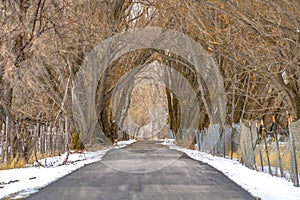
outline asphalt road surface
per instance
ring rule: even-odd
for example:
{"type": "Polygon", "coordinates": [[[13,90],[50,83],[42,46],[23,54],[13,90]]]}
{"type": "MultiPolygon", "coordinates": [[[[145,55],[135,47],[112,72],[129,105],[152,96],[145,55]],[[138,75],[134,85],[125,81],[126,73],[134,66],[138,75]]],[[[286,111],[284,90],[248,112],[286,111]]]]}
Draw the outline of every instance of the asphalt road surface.
{"type": "Polygon", "coordinates": [[[148,141],[140,141],[122,149],[112,149],[104,156],[102,161],[90,164],[62,178],[29,197],[26,199],[47,200],[62,200],[66,199],[71,200],[80,199],[91,200],[95,199],[114,200],[135,200],[148,199],[153,200],[157,199],[161,200],[166,199],[174,200],[179,199],[189,200],[198,199],[220,200],[227,199],[255,199],[249,193],[233,182],[220,172],[206,164],[192,159],[183,153],[175,150],[171,150],[164,146],[148,141]]]}

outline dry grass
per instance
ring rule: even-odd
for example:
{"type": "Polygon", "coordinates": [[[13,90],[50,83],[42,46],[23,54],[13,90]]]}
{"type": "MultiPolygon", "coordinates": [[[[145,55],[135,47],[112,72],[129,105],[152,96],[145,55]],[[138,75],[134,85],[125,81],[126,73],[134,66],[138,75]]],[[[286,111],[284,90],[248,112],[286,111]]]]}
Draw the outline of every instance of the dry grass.
{"type": "MultiPolygon", "coordinates": [[[[235,159],[240,159],[240,154],[237,152],[233,152],[232,154],[232,158],[235,159]]],[[[226,156],[230,158],[231,156],[231,152],[230,151],[226,153],[226,156]]]]}
{"type": "MultiPolygon", "coordinates": [[[[287,145],[283,146],[280,146],[280,155],[283,168],[284,171],[290,171],[291,157],[290,152],[287,145]]],[[[257,146],[255,153],[255,158],[256,166],[261,167],[261,163],[260,158],[259,149],[261,150],[263,159],[263,166],[266,168],[268,166],[267,159],[267,155],[264,147],[263,145],[261,146],[257,146]]],[[[272,167],[277,167],[279,170],[278,158],[275,146],[275,144],[271,144],[273,145],[268,145],[268,150],[270,163],[272,167]]],[[[240,160],[241,156],[240,149],[236,152],[233,152],[233,158],[238,159],[240,160]]],[[[298,173],[300,173],[300,153],[298,150],[297,155],[298,173]]],[[[229,157],[231,156],[231,152],[230,151],[225,154],[229,157]]]]}
{"type": "Polygon", "coordinates": [[[6,164],[4,163],[0,163],[0,170],[8,169],[19,168],[25,167],[27,163],[26,163],[25,159],[21,157],[18,154],[15,158],[11,159],[11,161],[6,164]]]}
{"type": "Polygon", "coordinates": [[[33,152],[29,157],[27,163],[25,158],[19,155],[18,155],[15,157],[10,159],[8,163],[0,163],[0,170],[10,169],[17,168],[21,168],[26,167],[27,164],[32,164],[36,161],[36,157],[38,160],[49,157],[57,156],[60,154],[57,152],[52,153],[54,154],[47,153],[43,154],[37,153],[35,158],[35,156],[33,152]]]}
{"type": "MultiPolygon", "coordinates": [[[[280,146],[280,154],[282,165],[284,171],[290,171],[291,157],[290,152],[287,148],[289,147],[285,146],[280,146]]],[[[274,144],[268,146],[268,150],[270,163],[271,166],[279,168],[278,158],[276,148],[274,148],[274,144]]],[[[267,155],[265,149],[262,147],[260,147],[261,151],[262,151],[263,163],[264,166],[268,166],[267,159],[267,155]]],[[[256,164],[257,166],[261,166],[260,156],[259,154],[259,150],[257,150],[256,153],[255,157],[256,159],[256,164]]],[[[300,152],[297,153],[298,168],[298,172],[300,172],[300,152]]]]}

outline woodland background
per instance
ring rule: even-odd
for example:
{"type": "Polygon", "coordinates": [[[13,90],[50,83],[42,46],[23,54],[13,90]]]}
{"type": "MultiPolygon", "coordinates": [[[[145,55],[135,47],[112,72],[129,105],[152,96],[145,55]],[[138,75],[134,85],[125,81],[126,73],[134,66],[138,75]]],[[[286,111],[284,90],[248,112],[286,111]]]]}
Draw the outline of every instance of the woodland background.
{"type": "MultiPolygon", "coordinates": [[[[130,29],[151,26],[172,29],[187,35],[202,45],[204,49],[212,54],[222,73],[227,101],[227,124],[237,124],[241,119],[250,120],[263,120],[267,130],[272,126],[272,116],[281,127],[286,128],[289,118],[300,119],[300,2],[296,0],[249,1],[237,0],[169,0],[165,1],[153,0],[31,0],[1,0],[0,8],[0,131],[4,127],[8,118],[9,126],[28,127],[38,124],[64,127],[61,121],[68,122],[69,131],[73,138],[77,137],[72,112],[72,87],[77,73],[86,55],[102,41],[116,34],[130,29]]],[[[106,83],[103,97],[98,99],[98,104],[106,105],[99,111],[99,121],[106,135],[113,140],[115,129],[108,105],[109,101],[105,97],[123,75],[136,66],[156,61],[174,68],[193,83],[194,75],[186,61],[174,54],[154,49],[148,49],[131,52],[110,65],[106,75],[106,83]]],[[[176,133],[178,128],[179,102],[171,91],[165,90],[167,100],[170,129],[176,133]]],[[[199,130],[209,126],[209,120],[202,102],[199,130]]],[[[81,148],[77,141],[73,139],[70,145],[74,148],[81,148]]]]}

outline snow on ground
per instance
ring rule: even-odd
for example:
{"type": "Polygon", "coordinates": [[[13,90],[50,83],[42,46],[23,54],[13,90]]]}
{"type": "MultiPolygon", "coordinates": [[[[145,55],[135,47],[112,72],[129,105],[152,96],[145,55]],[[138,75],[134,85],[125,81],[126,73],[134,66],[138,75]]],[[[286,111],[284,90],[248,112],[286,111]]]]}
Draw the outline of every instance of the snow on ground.
{"type": "MultiPolygon", "coordinates": [[[[66,154],[60,156],[43,159],[39,162],[48,167],[35,167],[31,166],[26,168],[4,170],[0,170],[0,199],[8,196],[11,198],[23,198],[31,194],[36,192],[41,188],[83,166],[90,163],[100,161],[105,154],[109,149],[93,152],[73,153],[69,155],[68,161],[66,165],[61,165],[65,158],[66,154]]],[[[174,145],[175,140],[165,140],[162,144],[170,146],[170,148],[182,151],[192,158],[208,164],[222,172],[232,180],[256,197],[259,197],[264,200],[283,200],[300,200],[300,188],[294,187],[292,182],[290,182],[283,178],[275,177],[265,173],[252,170],[244,166],[235,160],[226,159],[221,157],[215,157],[206,153],[178,147],[174,145]]],[[[136,141],[131,139],[130,141],[118,141],[113,148],[122,148],[136,141]]]]}
{"type": "Polygon", "coordinates": [[[252,170],[244,166],[237,161],[220,157],[216,157],[206,153],[197,151],[198,150],[192,150],[179,147],[174,144],[175,143],[174,139],[169,139],[162,143],[162,144],[170,146],[171,149],[175,149],[181,151],[185,153],[190,157],[196,160],[206,163],[220,171],[254,196],[259,197],[264,200],[300,200],[300,187],[294,187],[292,182],[290,182],[283,178],[272,176],[266,173],[252,170]]]}
{"type": "Polygon", "coordinates": [[[130,140],[118,141],[115,145],[117,146],[114,148],[122,148],[137,141],[138,140],[131,139],[130,140]]]}
{"type": "MultiPolygon", "coordinates": [[[[59,156],[43,159],[38,161],[47,167],[37,167],[31,166],[24,168],[4,170],[0,170],[0,199],[8,196],[13,199],[23,198],[28,196],[33,193],[37,192],[40,188],[44,187],[54,181],[82,167],[87,164],[95,162],[100,161],[105,154],[110,149],[100,150],[93,152],[86,151],[82,153],[71,153],[68,158],[68,162],[64,165],[61,165],[66,157],[66,153],[59,156]]],[[[137,140],[130,140],[128,141],[121,141],[117,142],[113,148],[122,148],[136,141],[137,140]]]]}

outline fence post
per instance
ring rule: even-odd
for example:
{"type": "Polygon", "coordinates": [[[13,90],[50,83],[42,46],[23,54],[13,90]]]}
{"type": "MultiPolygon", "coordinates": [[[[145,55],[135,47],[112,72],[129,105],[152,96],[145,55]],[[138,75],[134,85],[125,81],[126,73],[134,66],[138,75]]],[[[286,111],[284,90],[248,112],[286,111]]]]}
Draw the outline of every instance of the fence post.
{"type": "Polygon", "coordinates": [[[256,151],[257,142],[258,138],[257,137],[257,131],[256,124],[255,120],[254,123],[251,123],[249,120],[250,134],[251,142],[251,146],[253,151],[254,163],[255,169],[257,169],[256,156],[255,149],[256,151]]]}
{"type": "Polygon", "coordinates": [[[68,120],[66,116],[65,121],[65,151],[68,151],[69,149],[69,140],[68,125],[68,120]]]}
{"type": "Polygon", "coordinates": [[[260,148],[259,150],[260,160],[262,171],[263,173],[264,171],[264,166],[263,161],[262,152],[260,148]]]}
{"type": "Polygon", "coordinates": [[[281,158],[279,145],[278,140],[278,131],[276,130],[275,136],[275,140],[277,152],[277,158],[280,171],[281,177],[285,176],[284,175],[283,172],[283,168],[281,158]]]}
{"type": "Polygon", "coordinates": [[[44,134],[46,134],[45,138],[46,136],[45,143],[45,153],[47,154],[51,153],[50,138],[51,140],[50,135],[50,126],[47,122],[46,125],[46,133],[44,134]]]}
{"type": "Polygon", "coordinates": [[[268,168],[270,175],[272,175],[271,164],[270,162],[268,148],[266,139],[267,135],[267,132],[264,126],[264,122],[262,118],[261,120],[261,126],[260,124],[261,130],[261,136],[263,139],[266,153],[267,159],[268,168]]]}
{"type": "Polygon", "coordinates": [[[37,138],[38,140],[37,135],[37,131],[38,127],[36,126],[34,126],[32,133],[32,137],[33,135],[32,140],[32,148],[34,157],[36,158],[38,145],[37,144],[37,138]]]}
{"type": "Polygon", "coordinates": [[[45,154],[45,140],[46,136],[45,125],[43,125],[45,124],[41,125],[40,130],[40,137],[41,139],[40,138],[41,144],[41,154],[45,154]]]}
{"type": "Polygon", "coordinates": [[[64,139],[63,128],[61,120],[59,121],[58,134],[58,149],[59,155],[64,152],[64,146],[63,142],[64,144],[64,139]]]}
{"type": "Polygon", "coordinates": [[[52,124],[50,121],[49,128],[49,143],[50,149],[50,153],[52,156],[54,152],[53,148],[54,150],[53,145],[53,140],[54,136],[53,135],[52,124]]]}
{"type": "Polygon", "coordinates": [[[230,155],[231,161],[233,159],[233,155],[234,151],[233,153],[234,149],[234,136],[233,138],[234,134],[234,130],[235,131],[234,127],[234,123],[233,122],[231,127],[232,129],[230,138],[231,138],[230,142],[231,140],[231,150],[230,155]]]}
{"type": "Polygon", "coordinates": [[[293,126],[294,123],[292,121],[289,126],[289,134],[290,138],[291,154],[291,177],[295,186],[298,187],[299,187],[298,171],[297,166],[298,166],[297,163],[296,151],[295,144],[293,129],[291,126],[293,126]]]}
{"type": "Polygon", "coordinates": [[[221,128],[222,134],[221,132],[223,140],[223,146],[224,144],[223,149],[223,156],[225,159],[226,155],[226,135],[225,126],[222,125],[221,128]]]}
{"type": "Polygon", "coordinates": [[[9,134],[9,154],[8,158],[9,162],[12,160],[15,152],[15,145],[14,130],[15,132],[14,128],[16,128],[11,126],[11,125],[8,124],[11,122],[8,122],[7,126],[9,129],[9,125],[10,127],[10,130],[8,134],[9,134]]]}
{"type": "MultiPolygon", "coordinates": [[[[263,156],[262,157],[261,145],[259,141],[258,143],[259,147],[259,152],[260,162],[262,170],[263,173],[264,171],[263,156]]],[[[258,142],[260,138],[258,134],[259,134],[258,122],[256,121],[255,125],[257,136],[257,140],[258,142]]]]}
{"type": "Polygon", "coordinates": [[[196,140],[198,151],[200,151],[199,144],[199,136],[197,131],[195,131],[196,140]]]}
{"type": "Polygon", "coordinates": [[[4,155],[5,151],[4,153],[5,149],[4,144],[5,130],[5,125],[3,122],[1,133],[1,154],[2,162],[4,162],[4,155]]]}
{"type": "Polygon", "coordinates": [[[267,158],[268,168],[270,175],[272,175],[271,165],[270,162],[268,148],[266,140],[266,138],[265,136],[263,140],[264,140],[265,149],[267,158]]]}
{"type": "Polygon", "coordinates": [[[57,153],[57,128],[58,127],[54,126],[53,125],[51,133],[52,139],[52,154],[55,153],[57,153]]]}
{"type": "Polygon", "coordinates": [[[8,117],[6,117],[5,132],[5,148],[4,157],[4,161],[5,165],[7,165],[8,159],[8,150],[9,146],[8,135],[8,122],[9,124],[8,119],[8,117]]]}

